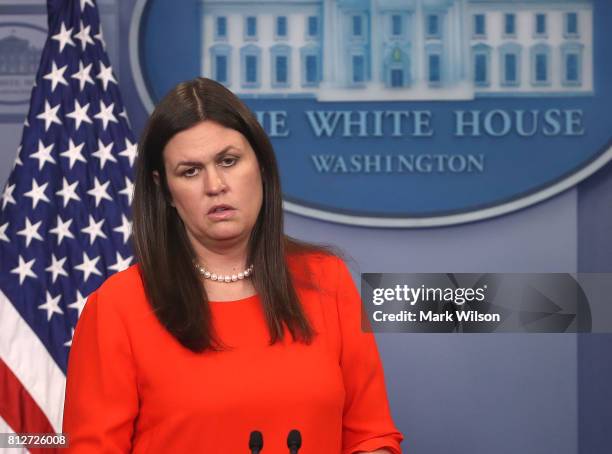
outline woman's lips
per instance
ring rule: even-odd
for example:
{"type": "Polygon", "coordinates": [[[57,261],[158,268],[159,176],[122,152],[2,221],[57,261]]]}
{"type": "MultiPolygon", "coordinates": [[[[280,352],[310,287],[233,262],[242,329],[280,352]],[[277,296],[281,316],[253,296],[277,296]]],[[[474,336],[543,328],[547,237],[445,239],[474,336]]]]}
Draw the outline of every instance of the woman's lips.
{"type": "Polygon", "coordinates": [[[214,211],[208,214],[209,219],[216,220],[221,220],[226,219],[232,217],[235,213],[236,209],[222,209],[224,210],[214,211]]]}

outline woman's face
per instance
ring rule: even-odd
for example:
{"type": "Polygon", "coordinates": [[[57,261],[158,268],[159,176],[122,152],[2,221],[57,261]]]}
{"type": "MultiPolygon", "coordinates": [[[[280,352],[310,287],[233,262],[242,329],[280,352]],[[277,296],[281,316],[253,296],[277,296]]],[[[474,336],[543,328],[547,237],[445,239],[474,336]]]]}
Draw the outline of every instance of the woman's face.
{"type": "Polygon", "coordinates": [[[248,141],[240,132],[223,126],[211,120],[206,120],[173,136],[164,149],[163,154],[165,168],[171,200],[184,224],[189,238],[197,249],[197,243],[210,249],[239,244],[245,244],[256,221],[262,205],[263,191],[259,164],[256,156],[248,141]]]}

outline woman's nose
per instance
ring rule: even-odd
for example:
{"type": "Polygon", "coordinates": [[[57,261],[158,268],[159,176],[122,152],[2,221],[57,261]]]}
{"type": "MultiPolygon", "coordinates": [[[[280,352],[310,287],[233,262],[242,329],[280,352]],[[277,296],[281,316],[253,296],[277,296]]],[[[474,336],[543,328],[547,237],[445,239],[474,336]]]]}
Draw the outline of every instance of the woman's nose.
{"type": "Polygon", "coordinates": [[[207,175],[206,182],[206,193],[209,195],[215,195],[222,192],[226,189],[226,185],[221,174],[215,166],[211,164],[206,171],[207,175]]]}

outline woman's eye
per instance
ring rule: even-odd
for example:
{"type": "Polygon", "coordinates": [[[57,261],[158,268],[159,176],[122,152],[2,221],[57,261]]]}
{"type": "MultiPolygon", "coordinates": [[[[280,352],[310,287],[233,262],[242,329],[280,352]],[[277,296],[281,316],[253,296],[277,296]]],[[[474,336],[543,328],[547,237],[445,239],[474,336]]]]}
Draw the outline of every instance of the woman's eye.
{"type": "Polygon", "coordinates": [[[225,167],[229,167],[235,164],[238,160],[238,158],[234,157],[225,157],[219,162],[221,166],[225,167]]]}
{"type": "Polygon", "coordinates": [[[190,168],[184,172],[183,173],[184,176],[188,177],[192,177],[196,176],[199,172],[199,169],[195,167],[191,167],[193,168],[190,168]]]}

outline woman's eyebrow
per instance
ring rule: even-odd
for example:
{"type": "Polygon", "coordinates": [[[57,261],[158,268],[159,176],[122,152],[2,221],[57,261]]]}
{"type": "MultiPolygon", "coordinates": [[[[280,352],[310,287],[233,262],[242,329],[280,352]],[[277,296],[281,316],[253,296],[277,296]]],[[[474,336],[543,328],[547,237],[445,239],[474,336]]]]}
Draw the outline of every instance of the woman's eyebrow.
{"type": "MultiPolygon", "coordinates": [[[[176,164],[175,169],[177,169],[181,166],[201,166],[203,162],[199,161],[180,161],[176,164]]],[[[217,159],[228,152],[229,150],[238,148],[233,145],[228,145],[218,152],[216,153],[215,158],[216,159],[217,159]]]]}

